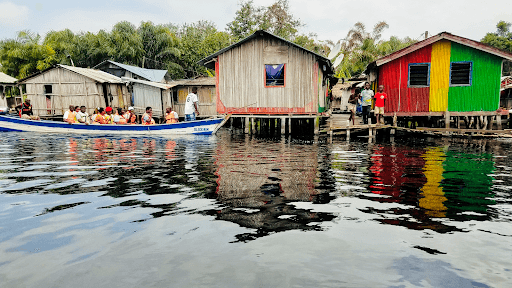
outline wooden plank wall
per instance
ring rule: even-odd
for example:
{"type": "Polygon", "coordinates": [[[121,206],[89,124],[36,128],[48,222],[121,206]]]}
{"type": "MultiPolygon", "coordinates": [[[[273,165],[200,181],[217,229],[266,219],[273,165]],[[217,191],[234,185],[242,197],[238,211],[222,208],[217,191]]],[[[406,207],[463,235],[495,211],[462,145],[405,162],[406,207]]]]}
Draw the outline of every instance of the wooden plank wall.
{"type": "Polygon", "coordinates": [[[220,99],[226,108],[240,108],[238,112],[242,112],[248,108],[262,108],[262,110],[273,110],[265,108],[294,108],[299,107],[304,112],[306,105],[318,99],[318,93],[315,88],[318,77],[314,68],[316,61],[313,55],[302,50],[289,45],[285,42],[271,38],[257,38],[225,52],[218,57],[219,65],[219,87],[220,99]],[[285,87],[266,88],[264,64],[286,64],[286,72],[285,87]]]}
{"type": "MultiPolygon", "coordinates": [[[[215,94],[215,87],[209,86],[202,87],[198,87],[198,91],[199,105],[198,109],[201,117],[209,117],[218,115],[216,107],[215,94]]],[[[180,117],[184,117],[184,109],[186,96],[192,91],[193,86],[178,87],[178,102],[173,104],[174,109],[180,117]]]]}
{"type": "MultiPolygon", "coordinates": [[[[85,105],[89,114],[93,113],[96,107],[106,107],[102,84],[92,79],[62,68],[55,68],[29,79],[24,83],[26,86],[26,97],[30,99],[33,106],[34,114],[42,116],[49,115],[61,115],[68,110],[69,105],[80,106],[85,105]],[[52,93],[45,93],[44,85],[51,85],[52,89],[52,93]],[[50,96],[50,102],[51,109],[47,109],[47,96],[50,96]]],[[[129,93],[125,85],[118,83],[106,83],[108,97],[110,102],[109,105],[115,108],[120,107],[125,108],[130,105],[130,100],[129,93]]]]}

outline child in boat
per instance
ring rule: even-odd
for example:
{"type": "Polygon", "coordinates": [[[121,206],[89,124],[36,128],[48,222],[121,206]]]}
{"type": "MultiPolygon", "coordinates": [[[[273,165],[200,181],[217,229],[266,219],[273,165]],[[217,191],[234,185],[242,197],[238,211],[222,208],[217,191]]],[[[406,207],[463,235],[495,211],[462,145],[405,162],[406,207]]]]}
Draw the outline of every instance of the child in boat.
{"type": "Polygon", "coordinates": [[[178,112],[173,111],[171,107],[167,107],[166,110],[165,120],[166,118],[166,124],[171,124],[179,122],[179,120],[178,122],[179,117],[177,113],[178,112]]]}
{"type": "Polygon", "coordinates": [[[122,116],[123,114],[122,108],[117,108],[116,111],[116,113],[113,118],[113,121],[115,124],[122,125],[127,123],[126,119],[122,116]]]}
{"type": "Polygon", "coordinates": [[[154,125],[155,123],[154,119],[152,117],[152,108],[150,107],[146,107],[146,113],[143,114],[142,120],[142,124],[145,125],[154,125]]]}

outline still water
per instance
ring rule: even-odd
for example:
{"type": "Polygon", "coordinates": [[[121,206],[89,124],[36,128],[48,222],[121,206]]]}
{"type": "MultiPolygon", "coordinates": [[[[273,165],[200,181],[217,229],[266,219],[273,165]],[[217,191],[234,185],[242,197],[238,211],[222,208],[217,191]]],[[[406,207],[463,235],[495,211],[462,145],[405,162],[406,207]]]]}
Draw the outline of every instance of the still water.
{"type": "Polygon", "coordinates": [[[193,136],[174,139],[158,138],[96,138],[71,135],[50,135],[3,133],[0,142],[0,287],[512,287],[512,160],[510,154],[512,141],[415,138],[379,139],[371,144],[365,139],[347,142],[341,138],[330,143],[320,139],[258,138],[221,131],[217,136],[193,136]]]}

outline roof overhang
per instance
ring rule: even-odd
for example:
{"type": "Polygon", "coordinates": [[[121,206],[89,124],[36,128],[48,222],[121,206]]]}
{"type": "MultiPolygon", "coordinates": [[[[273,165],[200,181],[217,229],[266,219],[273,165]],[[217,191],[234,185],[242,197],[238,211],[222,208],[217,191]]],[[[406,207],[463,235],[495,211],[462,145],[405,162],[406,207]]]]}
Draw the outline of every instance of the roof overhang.
{"type": "Polygon", "coordinates": [[[299,45],[289,41],[285,39],[275,35],[264,30],[258,30],[249,36],[243,39],[238,42],[224,48],[204,58],[197,62],[200,65],[202,65],[210,69],[215,69],[215,63],[217,56],[227,51],[240,46],[249,41],[256,38],[266,36],[274,38],[284,42],[291,46],[304,51],[308,53],[313,54],[319,63],[326,66],[325,71],[327,75],[332,75],[334,70],[331,61],[327,58],[321,55],[311,51],[299,45]]]}
{"type": "Polygon", "coordinates": [[[439,41],[443,40],[447,40],[463,45],[468,46],[481,51],[500,57],[504,59],[512,61],[512,53],[507,52],[488,45],[483,43],[462,37],[451,34],[447,32],[443,32],[433,36],[424,40],[411,45],[381,58],[373,62],[368,65],[367,70],[372,68],[372,64],[375,66],[381,66],[394,60],[427,46],[439,41]]]}

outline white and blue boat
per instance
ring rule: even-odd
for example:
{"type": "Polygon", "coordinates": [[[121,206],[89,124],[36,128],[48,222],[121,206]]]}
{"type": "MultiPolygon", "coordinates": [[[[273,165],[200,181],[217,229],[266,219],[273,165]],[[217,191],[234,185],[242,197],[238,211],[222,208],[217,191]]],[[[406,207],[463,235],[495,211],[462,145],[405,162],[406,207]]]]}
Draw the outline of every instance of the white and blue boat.
{"type": "Polygon", "coordinates": [[[220,127],[224,124],[228,117],[222,118],[215,118],[175,123],[175,124],[139,125],[117,125],[101,124],[103,125],[70,124],[62,122],[43,120],[28,120],[20,118],[16,116],[0,115],[0,131],[47,133],[62,133],[116,135],[182,135],[186,134],[197,135],[208,135],[215,134],[220,127]]]}

